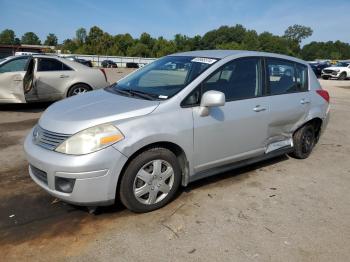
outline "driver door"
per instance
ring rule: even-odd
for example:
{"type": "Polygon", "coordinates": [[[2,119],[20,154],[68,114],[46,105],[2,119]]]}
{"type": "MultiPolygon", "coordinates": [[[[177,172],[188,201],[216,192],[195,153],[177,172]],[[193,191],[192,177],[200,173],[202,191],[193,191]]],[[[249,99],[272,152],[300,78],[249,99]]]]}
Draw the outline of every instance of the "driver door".
{"type": "Polygon", "coordinates": [[[253,157],[259,155],[264,154],[267,135],[267,119],[269,110],[268,97],[262,96],[263,82],[263,64],[261,58],[256,57],[236,59],[221,67],[202,83],[202,94],[207,91],[212,90],[223,92],[226,98],[225,105],[220,107],[210,107],[208,116],[201,116],[199,112],[199,107],[193,107],[194,131],[194,166],[195,172],[200,172],[223,165],[253,157]]]}

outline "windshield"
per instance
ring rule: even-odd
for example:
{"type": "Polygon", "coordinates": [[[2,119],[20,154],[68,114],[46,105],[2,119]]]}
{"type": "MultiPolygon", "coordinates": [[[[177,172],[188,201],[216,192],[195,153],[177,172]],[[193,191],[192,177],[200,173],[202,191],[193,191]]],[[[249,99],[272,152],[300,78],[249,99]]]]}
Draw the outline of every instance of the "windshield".
{"type": "Polygon", "coordinates": [[[338,67],[346,67],[350,64],[348,63],[342,62],[338,62],[333,66],[338,67]]]}
{"type": "Polygon", "coordinates": [[[167,99],[173,96],[185,87],[199,75],[216,62],[216,59],[184,56],[186,57],[178,56],[168,56],[157,60],[140,69],[134,73],[121,80],[113,86],[116,91],[129,91],[147,94],[157,99],[167,99]]]}

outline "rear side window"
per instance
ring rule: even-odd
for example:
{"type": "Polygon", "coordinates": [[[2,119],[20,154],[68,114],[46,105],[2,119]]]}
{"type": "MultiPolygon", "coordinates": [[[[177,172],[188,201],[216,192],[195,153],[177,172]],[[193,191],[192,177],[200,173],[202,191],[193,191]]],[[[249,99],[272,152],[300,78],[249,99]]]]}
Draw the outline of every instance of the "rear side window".
{"type": "Polygon", "coordinates": [[[267,78],[269,86],[270,95],[275,95],[296,92],[297,90],[295,78],[295,70],[294,63],[283,60],[271,59],[267,59],[267,72],[268,76],[267,78]]]}
{"type": "Polygon", "coordinates": [[[26,66],[28,59],[28,57],[23,57],[25,58],[20,58],[13,60],[10,61],[6,63],[1,66],[0,67],[0,73],[13,72],[21,71],[25,71],[26,70],[26,66]]]}
{"type": "Polygon", "coordinates": [[[267,78],[269,90],[269,95],[275,95],[307,91],[308,89],[308,70],[306,66],[289,61],[269,58],[267,60],[267,78]]]}
{"type": "Polygon", "coordinates": [[[250,58],[245,58],[234,60],[228,63],[219,69],[215,72],[206,80],[202,84],[202,93],[211,90],[216,90],[225,93],[226,101],[230,101],[244,99],[253,98],[261,95],[262,79],[261,69],[262,67],[260,58],[252,57],[250,58]]]}
{"type": "Polygon", "coordinates": [[[37,71],[41,72],[50,71],[63,71],[72,70],[68,66],[61,62],[55,59],[53,59],[39,58],[37,71]]]}

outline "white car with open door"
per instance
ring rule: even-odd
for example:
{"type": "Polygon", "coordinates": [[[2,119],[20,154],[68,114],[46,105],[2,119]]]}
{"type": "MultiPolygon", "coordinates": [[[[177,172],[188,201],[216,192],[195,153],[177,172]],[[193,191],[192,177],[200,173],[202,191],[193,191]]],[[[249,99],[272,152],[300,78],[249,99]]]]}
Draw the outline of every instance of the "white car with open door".
{"type": "Polygon", "coordinates": [[[62,99],[71,96],[87,92],[96,89],[103,88],[109,85],[105,72],[101,69],[95,69],[87,67],[76,62],[53,56],[39,55],[33,56],[18,56],[10,57],[0,61],[0,103],[20,103],[40,101],[53,101],[62,99]]]}

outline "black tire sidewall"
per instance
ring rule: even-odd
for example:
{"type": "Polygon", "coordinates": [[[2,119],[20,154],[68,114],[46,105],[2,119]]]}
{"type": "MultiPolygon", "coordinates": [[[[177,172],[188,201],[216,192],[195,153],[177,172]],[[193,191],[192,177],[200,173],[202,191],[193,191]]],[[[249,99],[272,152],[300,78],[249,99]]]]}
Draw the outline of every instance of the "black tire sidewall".
{"type": "Polygon", "coordinates": [[[296,158],[300,159],[304,159],[308,157],[311,153],[315,145],[316,141],[315,137],[315,133],[313,125],[309,124],[306,124],[306,125],[302,127],[298,130],[295,133],[293,137],[294,147],[294,151],[291,155],[296,158]],[[303,137],[306,132],[307,132],[310,131],[313,133],[312,144],[311,148],[307,152],[303,152],[302,147],[303,149],[303,137]]]}
{"type": "Polygon", "coordinates": [[[121,179],[120,188],[120,198],[122,203],[130,210],[137,213],[149,212],[160,208],[167,204],[175,195],[180,185],[181,181],[181,169],[176,156],[170,150],[163,148],[153,148],[143,152],[134,158],[128,165],[121,179]],[[138,201],[134,195],[133,190],[134,180],[137,173],[145,164],[156,159],[161,159],[167,161],[172,167],[174,171],[174,182],[173,186],[167,196],[161,201],[157,203],[150,205],[143,204],[138,201]]]}
{"type": "Polygon", "coordinates": [[[346,74],[345,72],[342,72],[339,77],[339,80],[345,80],[347,75],[346,74]]]}

